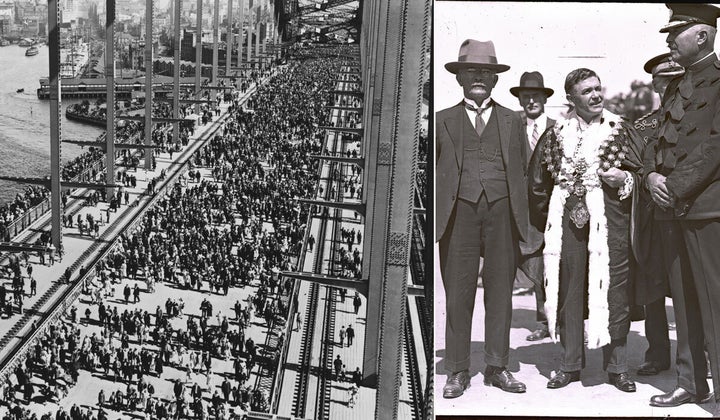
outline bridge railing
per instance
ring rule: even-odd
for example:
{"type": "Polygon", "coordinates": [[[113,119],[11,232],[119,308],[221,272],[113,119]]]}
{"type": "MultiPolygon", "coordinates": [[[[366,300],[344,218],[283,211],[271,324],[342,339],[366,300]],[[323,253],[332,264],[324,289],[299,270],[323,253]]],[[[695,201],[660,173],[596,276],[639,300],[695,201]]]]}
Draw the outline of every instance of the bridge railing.
{"type": "MultiPolygon", "coordinates": [[[[49,198],[45,198],[43,201],[34,206],[4,227],[9,234],[10,241],[23,232],[38,219],[50,211],[51,207],[49,198]]],[[[93,177],[89,176],[94,171],[96,176],[102,173],[105,169],[105,157],[100,157],[81,172],[74,176],[68,181],[84,182],[91,181],[93,177]]],[[[134,133],[127,141],[134,142],[140,133],[134,133]]],[[[97,139],[97,141],[103,141],[107,133],[102,133],[97,139]]],[[[116,151],[116,159],[120,157],[121,151],[116,151]]],[[[70,193],[75,189],[69,189],[70,193]]],[[[169,129],[165,128],[166,132],[169,129]]]]}

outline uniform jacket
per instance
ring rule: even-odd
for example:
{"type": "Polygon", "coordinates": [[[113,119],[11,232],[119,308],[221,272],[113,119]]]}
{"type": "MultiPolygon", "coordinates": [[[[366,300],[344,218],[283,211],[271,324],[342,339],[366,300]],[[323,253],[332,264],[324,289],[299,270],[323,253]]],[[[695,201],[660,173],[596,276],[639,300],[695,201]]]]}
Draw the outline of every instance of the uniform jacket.
{"type": "MultiPolygon", "coordinates": [[[[462,168],[464,144],[465,138],[475,131],[467,115],[463,102],[455,106],[436,113],[436,241],[440,240],[445,232],[456,203],[462,168]]],[[[524,241],[527,234],[528,219],[527,206],[527,175],[526,162],[528,158],[525,125],[520,119],[517,113],[494,102],[494,109],[490,117],[498,119],[502,157],[506,172],[510,205],[513,219],[521,240],[524,241]]]]}
{"type": "Polygon", "coordinates": [[[671,81],[664,96],[662,108],[663,112],[657,144],[645,154],[645,175],[655,171],[667,177],[666,184],[667,188],[676,199],[674,209],[662,212],[656,211],[656,219],[685,219],[698,220],[711,219],[720,217],[720,61],[714,53],[699,62],[688,67],[684,75],[671,81]]]}

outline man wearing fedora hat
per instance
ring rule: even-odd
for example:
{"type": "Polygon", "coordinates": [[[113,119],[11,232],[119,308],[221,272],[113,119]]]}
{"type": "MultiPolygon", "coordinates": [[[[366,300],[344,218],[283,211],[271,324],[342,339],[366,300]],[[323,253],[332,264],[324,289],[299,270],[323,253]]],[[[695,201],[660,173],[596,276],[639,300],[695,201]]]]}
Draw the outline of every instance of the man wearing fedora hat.
{"type": "MultiPolygon", "coordinates": [[[[647,190],[638,188],[633,196],[633,209],[632,248],[636,263],[634,279],[634,302],[638,305],[644,305],[645,319],[645,335],[648,342],[648,349],[645,354],[645,359],[638,369],[638,375],[646,376],[655,375],[670,367],[670,344],[665,304],[665,296],[669,294],[670,290],[662,255],[660,231],[654,220],[654,204],[647,190]]],[[[652,75],[652,88],[662,98],[669,82],[684,73],[684,69],[672,60],[670,53],[665,53],[649,59],[643,69],[652,75]]],[[[662,117],[662,108],[658,108],[635,120],[630,134],[638,136],[645,147],[655,147],[660,126],[659,122],[662,117]]],[[[678,346],[686,345],[677,352],[682,353],[687,350],[687,341],[680,340],[678,346]]]]}
{"type": "Polygon", "coordinates": [[[678,351],[676,359],[678,379],[676,388],[670,392],[651,397],[650,405],[670,407],[688,403],[702,402],[712,398],[706,379],[706,363],[703,346],[705,342],[709,355],[716,401],[720,396],[720,266],[716,251],[720,245],[720,85],[720,62],[714,50],[717,20],[720,10],[711,4],[667,4],[671,11],[670,22],[659,31],[668,33],[666,39],[673,61],[685,67],[685,74],[670,81],[663,99],[658,140],[654,146],[646,148],[644,174],[645,184],[656,207],[654,213],[661,234],[664,260],[670,284],[677,327],[678,351]]]}
{"type": "Polygon", "coordinates": [[[459,397],[469,385],[471,330],[480,258],[485,257],[482,272],[485,308],[485,385],[498,387],[505,391],[517,393],[525,392],[525,385],[513,377],[506,367],[509,361],[509,335],[512,313],[512,288],[520,252],[519,242],[525,239],[528,223],[526,167],[527,149],[523,123],[515,112],[492,101],[491,93],[498,80],[498,74],[509,69],[508,65],[498,64],[493,43],[468,39],[462,43],[457,61],[445,64],[445,68],[455,75],[465,97],[458,105],[438,112],[436,118],[436,236],[439,241],[441,274],[446,296],[446,348],[444,364],[450,375],[442,393],[445,398],[459,397]]]}
{"type": "MultiPolygon", "coordinates": [[[[552,128],[556,122],[544,113],[544,107],[548,97],[553,96],[554,90],[544,86],[544,79],[540,72],[534,71],[522,73],[519,86],[510,88],[511,94],[518,98],[523,110],[519,113],[522,119],[526,124],[526,131],[529,151],[528,156],[528,162],[542,133],[548,128],[552,128]]],[[[544,310],[545,295],[543,286],[542,235],[533,235],[537,230],[530,229],[529,236],[522,250],[522,260],[518,273],[519,277],[525,276],[532,282],[533,288],[527,291],[534,290],[536,301],[536,317],[538,324],[538,328],[526,337],[526,341],[537,341],[549,337],[547,319],[544,310]]],[[[524,289],[514,290],[513,294],[522,294],[524,289]]]]}

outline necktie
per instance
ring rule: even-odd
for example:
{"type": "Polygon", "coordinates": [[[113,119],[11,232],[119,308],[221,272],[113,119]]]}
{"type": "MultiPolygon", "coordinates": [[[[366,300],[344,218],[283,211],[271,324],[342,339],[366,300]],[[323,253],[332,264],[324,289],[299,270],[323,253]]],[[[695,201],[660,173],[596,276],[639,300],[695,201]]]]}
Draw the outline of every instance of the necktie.
{"type": "Polygon", "coordinates": [[[484,108],[480,109],[477,109],[477,111],[475,119],[475,129],[479,137],[482,133],[484,130],[486,124],[485,123],[481,116],[481,115],[484,110],[484,108]]]}
{"type": "Polygon", "coordinates": [[[486,124],[484,120],[482,119],[481,114],[491,106],[491,102],[487,107],[480,108],[472,105],[466,102],[466,108],[476,113],[475,120],[475,129],[478,135],[480,136],[484,130],[486,124]]]}
{"type": "Polygon", "coordinates": [[[535,149],[539,136],[538,128],[536,122],[534,122],[533,125],[533,130],[530,145],[531,153],[535,149]]]}

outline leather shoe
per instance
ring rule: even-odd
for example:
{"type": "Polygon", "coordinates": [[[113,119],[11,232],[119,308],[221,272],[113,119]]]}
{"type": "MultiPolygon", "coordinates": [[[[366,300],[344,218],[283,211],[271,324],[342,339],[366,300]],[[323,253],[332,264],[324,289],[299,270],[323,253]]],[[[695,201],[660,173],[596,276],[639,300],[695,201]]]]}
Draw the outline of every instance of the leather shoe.
{"type": "Polygon", "coordinates": [[[652,376],[656,375],[660,372],[669,369],[669,364],[665,365],[662,365],[656,362],[652,361],[646,361],[640,365],[636,373],[641,376],[652,376]]]}
{"type": "Polygon", "coordinates": [[[523,393],[527,390],[525,384],[515,379],[511,373],[505,368],[494,368],[488,367],[485,372],[484,384],[488,386],[494,386],[500,388],[504,391],[514,393],[523,393]]]}
{"type": "Polygon", "coordinates": [[[697,404],[704,404],[709,403],[715,400],[714,396],[714,392],[709,392],[705,397],[701,398],[696,398],[697,400],[697,404]]]}
{"type": "Polygon", "coordinates": [[[680,387],[678,387],[674,390],[664,394],[652,396],[650,400],[650,405],[657,407],[675,407],[687,403],[694,403],[698,400],[695,395],[680,387]]]}
{"type": "Polygon", "coordinates": [[[576,382],[580,381],[580,371],[567,372],[560,370],[551,378],[547,384],[547,388],[554,389],[562,388],[566,386],[572,382],[576,382]]]}
{"type": "Polygon", "coordinates": [[[449,376],[446,384],[443,389],[443,397],[447,399],[450,398],[455,398],[463,395],[464,391],[465,390],[470,387],[470,377],[467,369],[459,372],[456,372],[449,376]]]}
{"type": "Polygon", "coordinates": [[[529,335],[526,338],[527,341],[537,341],[541,340],[550,336],[548,331],[549,330],[540,328],[534,331],[529,335]]]}
{"type": "Polygon", "coordinates": [[[515,296],[529,295],[533,294],[535,288],[531,287],[519,287],[513,289],[512,295],[515,296]]]}
{"type": "Polygon", "coordinates": [[[627,372],[617,374],[611,373],[608,374],[610,384],[614,385],[617,389],[626,392],[636,392],[636,386],[634,382],[630,378],[627,372]]]}

